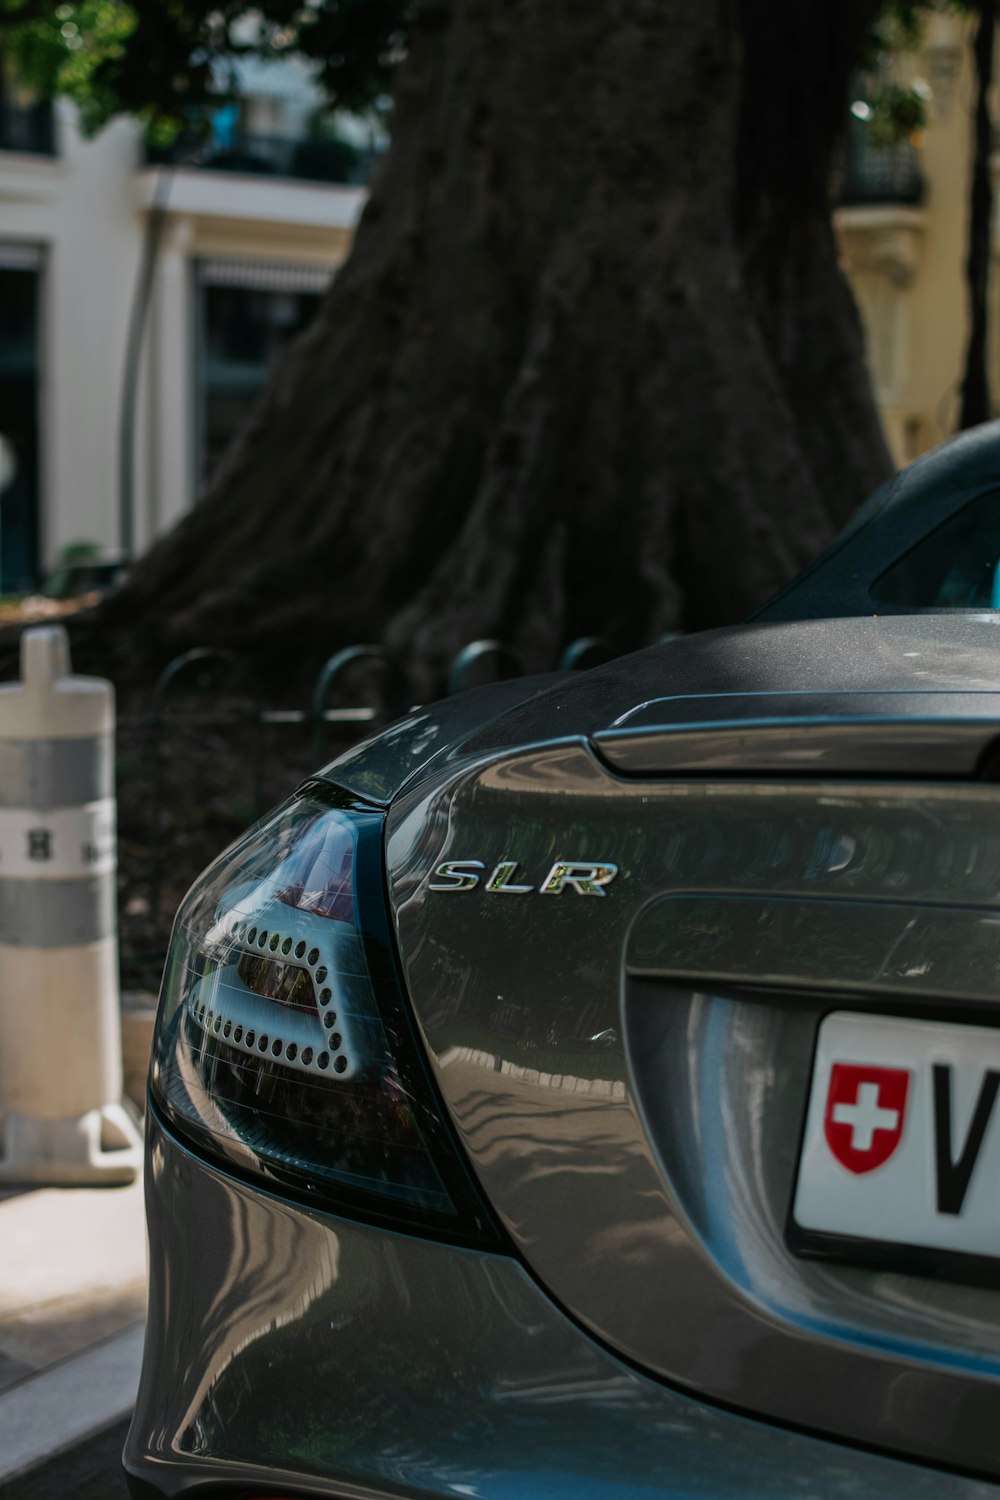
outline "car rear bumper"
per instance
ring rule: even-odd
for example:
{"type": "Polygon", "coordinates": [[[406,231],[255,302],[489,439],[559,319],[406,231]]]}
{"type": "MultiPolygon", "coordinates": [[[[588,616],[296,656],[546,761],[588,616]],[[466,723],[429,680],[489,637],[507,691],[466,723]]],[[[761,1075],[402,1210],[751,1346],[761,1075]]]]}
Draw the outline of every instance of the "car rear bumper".
{"type": "Polygon", "coordinates": [[[141,1500],[196,1493],[400,1496],[474,1495],[482,1500],[523,1500],[535,1494],[584,1500],[624,1495],[721,1496],[813,1494],[819,1481],[825,1497],[962,1497],[997,1495],[994,1487],[795,1433],[709,1406],[644,1377],[617,1359],[564,1315],[517,1260],[407,1237],[302,1208],[251,1189],[206,1165],[152,1121],[149,1130],[147,1172],[151,1279],[149,1316],[142,1379],[124,1458],[131,1489],[141,1500]]]}

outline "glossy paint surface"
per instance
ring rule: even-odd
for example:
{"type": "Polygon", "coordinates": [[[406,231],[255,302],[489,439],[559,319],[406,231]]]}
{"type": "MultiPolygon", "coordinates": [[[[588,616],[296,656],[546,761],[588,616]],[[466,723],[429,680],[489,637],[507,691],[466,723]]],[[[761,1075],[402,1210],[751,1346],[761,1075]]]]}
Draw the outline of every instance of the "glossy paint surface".
{"type": "Polygon", "coordinates": [[[306,1212],[235,1182],[191,1156],[152,1124],[148,1157],[151,1294],[143,1375],[125,1459],[136,1496],[224,1492],[366,1497],[473,1496],[480,1500],[604,1500],[638,1496],[738,1500],[754,1497],[890,1500],[986,1500],[995,1487],[838,1446],[727,1413],[672,1391],[622,1365],[566,1318],[515,1260],[431,1244],[306,1212]]]}
{"type": "Polygon", "coordinates": [[[479,728],[487,720],[544,692],[556,680],[553,673],[544,676],[506,680],[479,688],[473,688],[431,705],[416,707],[396,723],[352,747],[325,770],[318,773],[366,800],[384,806],[411,775],[427,766],[437,756],[479,728]]]}
{"type": "MultiPolygon", "coordinates": [[[[918,718],[923,721],[910,740],[922,759],[911,763],[908,737],[888,724],[862,747],[850,725],[844,730],[853,753],[864,748],[869,771],[947,774],[962,774],[988,742],[1000,715],[1000,611],[879,618],[856,618],[765,624],[704,632],[635,653],[585,673],[502,682],[417,710],[380,735],[361,744],[320,773],[341,788],[384,805],[425,776],[446,779],[458,767],[535,743],[584,738],[606,745],[616,741],[624,758],[633,755],[628,742],[656,736],[659,727],[679,737],[688,769],[692,747],[686,732],[728,718],[759,727],[769,718],[795,716],[809,752],[820,749],[807,721],[843,717],[918,718]],[[934,721],[963,722],[959,736],[935,733],[934,721]],[[878,764],[870,762],[880,744],[878,764]]],[[[720,769],[740,766],[732,740],[713,740],[720,769]]],[[[635,758],[622,771],[669,771],[669,763],[645,764],[635,758]]],[[[826,748],[825,760],[837,764],[836,745],[826,748]]],[[[794,769],[809,770],[801,759],[794,769]]]]}
{"type": "Polygon", "coordinates": [[[794,1256],[784,1239],[817,1025],[827,1010],[849,1008],[991,1022],[996,1014],[1000,934],[1000,800],[994,787],[977,783],[739,779],[624,780],[611,774],[585,745],[571,743],[494,757],[413,786],[390,811],[387,853],[391,895],[408,986],[448,1104],[486,1193],[543,1285],[605,1341],[650,1371],[749,1410],[908,1453],[1000,1473],[994,1414],[1000,1397],[1000,1291],[794,1256]],[[489,890],[431,891],[429,876],[441,860],[515,863],[519,895],[489,890]],[[556,860],[615,861],[620,873],[601,897],[540,894],[545,873],[556,860]]]}

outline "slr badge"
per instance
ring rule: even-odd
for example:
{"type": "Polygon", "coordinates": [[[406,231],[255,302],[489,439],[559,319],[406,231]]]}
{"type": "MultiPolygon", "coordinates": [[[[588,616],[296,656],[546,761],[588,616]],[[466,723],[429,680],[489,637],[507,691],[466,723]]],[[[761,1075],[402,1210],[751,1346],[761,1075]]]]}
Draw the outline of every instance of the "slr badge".
{"type": "Polygon", "coordinates": [[[560,860],[553,864],[539,886],[526,882],[517,860],[504,860],[498,863],[486,878],[487,864],[478,860],[447,860],[437,866],[429,883],[429,890],[445,892],[471,891],[483,883],[486,892],[513,895],[524,895],[532,893],[561,895],[567,888],[582,896],[605,896],[607,888],[617,875],[619,867],[614,863],[560,860]]]}

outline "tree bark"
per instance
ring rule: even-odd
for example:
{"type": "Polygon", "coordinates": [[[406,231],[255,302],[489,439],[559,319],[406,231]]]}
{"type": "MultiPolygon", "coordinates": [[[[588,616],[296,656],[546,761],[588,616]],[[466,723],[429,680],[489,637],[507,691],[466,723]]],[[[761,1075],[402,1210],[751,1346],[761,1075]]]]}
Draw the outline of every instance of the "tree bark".
{"type": "Polygon", "coordinates": [[[979,16],[974,45],[977,96],[974,116],[967,275],[970,327],[963,384],[959,425],[962,430],[987,421],[993,416],[988,370],[989,294],[993,206],[991,159],[993,148],[993,130],[989,102],[994,62],[996,10],[995,0],[977,0],[979,16]]]}
{"type": "Polygon", "coordinates": [[[546,0],[458,0],[427,7],[398,86],[393,144],[371,194],[351,255],[312,326],[282,361],[255,415],[198,506],[140,564],[95,622],[105,644],[141,619],[143,652],[163,656],[193,644],[216,644],[307,667],[350,640],[383,639],[407,661],[423,693],[439,689],[447,660],[469,638],[499,634],[533,667],[550,667],[566,640],[601,633],[626,649],[668,631],[736,620],[807,561],[891,467],[869,389],[857,312],[837,261],[826,188],[852,60],[878,0],[546,0]]]}

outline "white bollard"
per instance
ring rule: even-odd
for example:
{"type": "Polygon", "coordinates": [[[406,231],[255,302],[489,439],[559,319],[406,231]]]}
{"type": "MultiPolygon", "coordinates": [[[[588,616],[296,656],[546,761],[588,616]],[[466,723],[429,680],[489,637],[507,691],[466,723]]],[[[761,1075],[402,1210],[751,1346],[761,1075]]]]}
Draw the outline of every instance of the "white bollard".
{"type": "Polygon", "coordinates": [[[115,899],[114,690],[105,680],[70,675],[68,636],[61,626],[26,629],[21,638],[21,681],[0,684],[0,1181],[49,1184],[118,1183],[133,1181],[141,1163],[141,1141],[133,1120],[123,1107],[115,899]]]}

